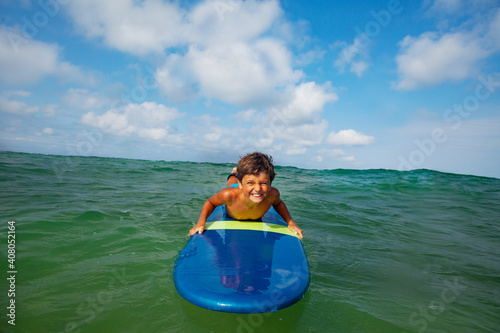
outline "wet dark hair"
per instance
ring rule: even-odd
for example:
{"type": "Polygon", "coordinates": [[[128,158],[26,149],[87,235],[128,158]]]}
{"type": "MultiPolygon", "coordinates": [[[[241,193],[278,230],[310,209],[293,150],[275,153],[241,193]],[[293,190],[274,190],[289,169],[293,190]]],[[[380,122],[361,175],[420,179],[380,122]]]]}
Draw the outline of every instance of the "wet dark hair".
{"type": "Polygon", "coordinates": [[[240,183],[245,175],[253,175],[257,176],[262,172],[266,172],[269,176],[271,183],[275,177],[275,173],[273,164],[273,160],[271,156],[258,152],[254,152],[246,155],[241,158],[237,166],[237,178],[240,183]]]}

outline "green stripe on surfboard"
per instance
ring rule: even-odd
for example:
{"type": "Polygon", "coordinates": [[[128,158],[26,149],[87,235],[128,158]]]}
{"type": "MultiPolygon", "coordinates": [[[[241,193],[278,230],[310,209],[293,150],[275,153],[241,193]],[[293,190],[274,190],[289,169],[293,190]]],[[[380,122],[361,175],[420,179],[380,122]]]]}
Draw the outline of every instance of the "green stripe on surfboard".
{"type": "Polygon", "coordinates": [[[285,226],[281,225],[274,224],[261,222],[245,221],[214,221],[206,224],[206,230],[218,230],[222,229],[237,230],[252,230],[279,233],[296,237],[300,239],[300,237],[285,226]]]}

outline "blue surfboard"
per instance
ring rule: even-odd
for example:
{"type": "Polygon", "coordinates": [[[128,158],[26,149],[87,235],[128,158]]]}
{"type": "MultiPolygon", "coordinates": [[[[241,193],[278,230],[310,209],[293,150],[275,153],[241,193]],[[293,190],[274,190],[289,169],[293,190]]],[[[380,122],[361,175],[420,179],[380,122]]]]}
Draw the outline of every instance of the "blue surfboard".
{"type": "Polygon", "coordinates": [[[294,304],[304,296],[311,280],[307,258],[300,238],[289,230],[286,223],[272,207],[262,218],[262,221],[233,221],[224,216],[224,206],[218,206],[207,220],[207,229],[204,233],[191,236],[185,247],[181,250],[175,264],[174,281],[177,291],[187,301],[203,308],[219,311],[237,313],[255,313],[274,312],[294,304]]]}

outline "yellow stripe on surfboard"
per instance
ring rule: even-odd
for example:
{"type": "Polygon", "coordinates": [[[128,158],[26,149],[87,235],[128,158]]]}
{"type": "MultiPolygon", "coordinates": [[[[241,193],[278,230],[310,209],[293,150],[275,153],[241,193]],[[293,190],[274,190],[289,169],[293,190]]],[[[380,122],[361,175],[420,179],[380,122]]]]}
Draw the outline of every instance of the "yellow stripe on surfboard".
{"type": "Polygon", "coordinates": [[[285,226],[281,225],[274,224],[261,222],[245,221],[214,221],[206,224],[206,230],[218,230],[222,229],[237,230],[250,230],[271,232],[294,236],[300,239],[300,237],[285,226]]]}

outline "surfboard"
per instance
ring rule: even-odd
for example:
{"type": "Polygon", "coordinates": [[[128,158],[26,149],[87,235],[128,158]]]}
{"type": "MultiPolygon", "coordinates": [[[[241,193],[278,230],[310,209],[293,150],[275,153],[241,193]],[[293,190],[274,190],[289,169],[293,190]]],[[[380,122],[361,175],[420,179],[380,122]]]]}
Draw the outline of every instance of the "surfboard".
{"type": "Polygon", "coordinates": [[[262,221],[236,221],[225,218],[224,207],[219,205],[207,220],[207,229],[204,233],[191,236],[184,248],[179,253],[174,270],[174,284],[179,294],[189,302],[203,308],[218,311],[237,313],[257,313],[274,312],[294,304],[304,297],[310,282],[309,266],[301,239],[287,228],[287,224],[272,207],[262,218],[262,221]]]}

